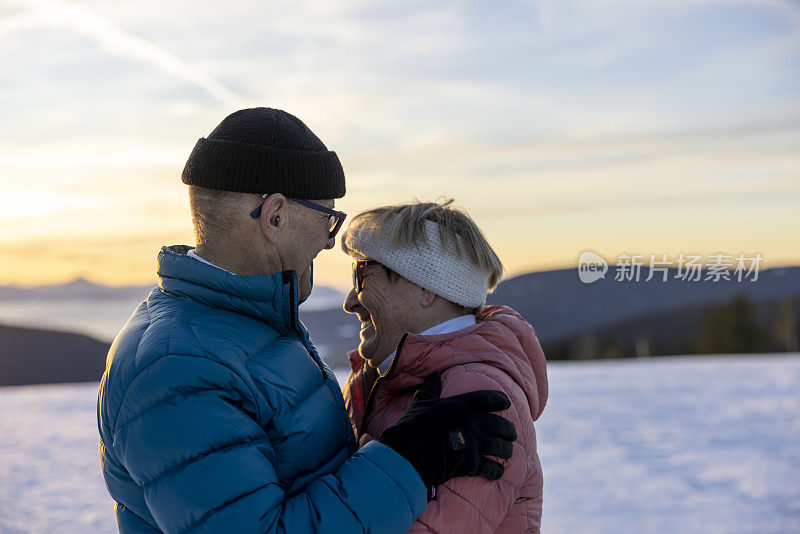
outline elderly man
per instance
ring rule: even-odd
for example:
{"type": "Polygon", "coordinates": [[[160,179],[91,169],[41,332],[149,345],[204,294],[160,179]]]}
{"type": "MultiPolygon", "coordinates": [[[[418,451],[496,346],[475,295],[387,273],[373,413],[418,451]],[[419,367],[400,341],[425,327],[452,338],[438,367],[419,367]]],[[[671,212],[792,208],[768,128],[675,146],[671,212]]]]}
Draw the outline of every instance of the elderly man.
{"type": "Polygon", "coordinates": [[[338,159],[298,118],[279,110],[260,108],[239,111],[226,118],[208,137],[199,140],[187,162],[182,179],[188,185],[197,245],[164,247],[158,257],[159,286],[136,310],[111,346],[98,398],[99,449],[104,478],[115,503],[120,532],[289,532],[293,533],[406,532],[425,508],[430,489],[456,476],[502,477],[502,472],[486,454],[508,459],[516,435],[512,424],[492,412],[509,408],[508,398],[498,391],[478,391],[441,399],[436,375],[424,380],[406,414],[382,436],[358,450],[335,376],[321,359],[298,316],[298,306],[312,291],[313,258],[323,249],[331,249],[345,215],[334,208],[334,200],[345,195],[344,175],[338,159]]]}

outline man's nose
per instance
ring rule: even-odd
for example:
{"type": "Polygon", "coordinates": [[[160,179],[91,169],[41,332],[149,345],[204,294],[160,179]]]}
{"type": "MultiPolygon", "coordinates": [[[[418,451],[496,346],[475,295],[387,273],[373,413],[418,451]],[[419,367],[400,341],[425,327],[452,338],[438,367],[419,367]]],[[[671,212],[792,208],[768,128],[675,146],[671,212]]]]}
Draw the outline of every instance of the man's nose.
{"type": "Polygon", "coordinates": [[[334,248],[336,242],[335,237],[335,236],[329,238],[325,246],[324,245],[324,249],[330,249],[334,248]]]}
{"type": "Polygon", "coordinates": [[[358,304],[357,294],[356,296],[355,288],[351,288],[351,289],[347,295],[345,300],[343,304],[343,308],[345,312],[349,313],[354,314],[356,313],[355,308],[358,304]]]}

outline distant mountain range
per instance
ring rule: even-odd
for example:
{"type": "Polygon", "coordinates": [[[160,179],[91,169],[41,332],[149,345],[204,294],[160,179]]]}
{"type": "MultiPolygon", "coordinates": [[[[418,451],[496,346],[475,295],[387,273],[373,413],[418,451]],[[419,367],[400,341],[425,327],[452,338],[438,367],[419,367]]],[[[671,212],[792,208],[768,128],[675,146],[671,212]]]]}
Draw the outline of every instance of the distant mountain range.
{"type": "MultiPolygon", "coordinates": [[[[605,278],[591,284],[585,284],[580,281],[576,269],[570,269],[531,273],[510,279],[500,284],[495,292],[486,299],[489,304],[505,304],[518,310],[536,328],[541,340],[550,342],[580,335],[585,332],[645,316],[701,307],[716,303],[725,303],[740,295],[747,297],[752,303],[775,302],[787,297],[800,297],[800,267],[771,268],[760,272],[756,282],[731,280],[688,282],[676,278],[677,270],[670,269],[664,282],[658,274],[650,282],[616,281],[611,273],[605,278]]],[[[642,280],[646,279],[646,269],[642,269],[642,280]]]]}
{"type": "MultiPolygon", "coordinates": [[[[575,269],[568,269],[529,273],[503,281],[487,299],[487,304],[504,304],[517,310],[534,326],[546,351],[559,358],[570,357],[569,351],[579,351],[572,343],[587,335],[601,345],[604,339],[617,341],[625,355],[634,355],[632,344],[639,335],[647,336],[650,354],[680,354],[693,352],[693,342],[700,328],[705,311],[712,305],[728,303],[738,296],[745,296],[754,306],[757,321],[767,324],[773,317],[773,311],[785,298],[800,298],[800,266],[761,271],[756,282],[731,280],[687,282],[676,278],[677,270],[668,270],[666,282],[659,275],[650,280],[617,282],[612,274],[591,284],[582,284],[575,269]]],[[[345,353],[358,345],[359,323],[355,317],[340,310],[326,310],[301,314],[303,319],[323,355],[335,366],[346,366],[345,353]]]]}
{"type": "Polygon", "coordinates": [[[35,300],[63,300],[82,299],[103,300],[132,298],[137,299],[143,299],[157,285],[137,286],[108,286],[99,284],[80,278],[67,283],[52,285],[30,287],[0,286],[0,301],[35,300]]]}
{"type": "MultiPolygon", "coordinates": [[[[693,352],[693,344],[707,310],[714,305],[729,303],[738,296],[745,296],[752,305],[756,320],[766,327],[775,317],[778,306],[787,299],[800,299],[800,266],[762,270],[755,282],[730,280],[689,282],[678,280],[676,270],[667,271],[667,281],[662,281],[660,275],[649,281],[616,281],[612,275],[591,284],[581,283],[575,268],[531,273],[505,280],[487,300],[487,304],[505,304],[519,311],[535,328],[550,358],[596,357],[596,350],[587,350],[586,345],[609,343],[617,347],[615,354],[630,356],[635,354],[633,346],[646,340],[645,354],[677,354],[693,352]]],[[[107,345],[83,336],[36,332],[27,329],[3,327],[0,338],[0,384],[25,383],[36,379],[34,369],[42,370],[41,381],[96,380],[102,372],[107,345]],[[65,372],[65,362],[79,362],[87,371],[79,376],[65,372]]],[[[301,316],[320,352],[334,368],[347,366],[346,352],[358,346],[359,323],[356,317],[342,311],[343,292],[319,286],[314,289],[311,299],[301,307],[301,316]]],[[[148,286],[112,288],[77,279],[68,284],[27,289],[0,287],[0,301],[43,301],[129,298],[134,302],[144,298],[152,288],[148,286]]]]}
{"type": "MultiPolygon", "coordinates": [[[[29,302],[34,301],[100,300],[129,300],[136,302],[143,300],[158,285],[130,286],[106,286],[80,278],[69,282],[61,284],[29,287],[9,286],[0,286],[0,302],[17,301],[29,302]]],[[[311,296],[302,306],[306,309],[325,309],[341,306],[345,296],[344,292],[324,286],[315,286],[311,296]]]]}

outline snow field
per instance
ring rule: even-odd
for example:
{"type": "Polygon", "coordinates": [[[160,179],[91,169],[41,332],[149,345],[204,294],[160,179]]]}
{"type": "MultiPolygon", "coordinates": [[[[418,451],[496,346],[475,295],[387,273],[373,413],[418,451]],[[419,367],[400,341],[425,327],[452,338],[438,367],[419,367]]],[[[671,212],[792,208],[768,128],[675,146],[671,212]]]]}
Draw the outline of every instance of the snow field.
{"type": "MultiPolygon", "coordinates": [[[[800,532],[800,354],[774,355],[662,358],[657,359],[549,364],[550,398],[536,429],[545,478],[543,533],[723,533],[784,534],[800,532]]],[[[101,478],[97,450],[96,401],[97,383],[0,388],[0,530],[1,534],[57,532],[61,533],[116,532],[112,503],[101,478]]],[[[336,372],[340,382],[347,373],[336,372]]]]}

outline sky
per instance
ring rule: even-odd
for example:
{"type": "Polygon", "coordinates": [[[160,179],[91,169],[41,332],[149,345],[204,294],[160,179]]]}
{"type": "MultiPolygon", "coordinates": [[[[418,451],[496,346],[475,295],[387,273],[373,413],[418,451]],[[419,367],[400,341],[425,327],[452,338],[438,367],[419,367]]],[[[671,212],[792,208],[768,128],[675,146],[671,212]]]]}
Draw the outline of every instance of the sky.
{"type": "MultiPolygon", "coordinates": [[[[444,2],[267,1],[261,2],[134,2],[0,0],[0,286],[62,283],[78,277],[113,285],[153,283],[157,251],[162,245],[194,243],[185,188],[179,177],[192,146],[228,114],[243,107],[270,106],[298,115],[341,158],[347,178],[347,194],[336,207],[352,214],[378,205],[451,197],[473,216],[505,264],[509,276],[531,271],[575,266],[582,250],[593,250],[612,262],[619,254],[762,254],[762,269],[800,263],[800,3],[775,0],[444,2]]],[[[316,282],[344,289],[350,282],[350,259],[337,248],[316,258],[316,282]]]]}

